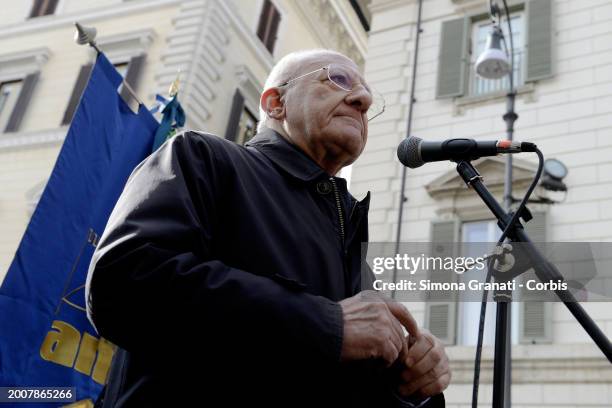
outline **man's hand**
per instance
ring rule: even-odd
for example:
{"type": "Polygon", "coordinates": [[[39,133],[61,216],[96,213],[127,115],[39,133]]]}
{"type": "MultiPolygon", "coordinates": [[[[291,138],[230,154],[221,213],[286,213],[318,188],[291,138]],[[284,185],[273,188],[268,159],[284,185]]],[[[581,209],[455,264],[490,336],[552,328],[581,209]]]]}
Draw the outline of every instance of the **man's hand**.
{"type": "Polygon", "coordinates": [[[445,352],[443,344],[434,336],[426,330],[422,330],[419,336],[414,337],[414,343],[410,345],[407,352],[399,357],[406,367],[401,373],[401,383],[398,388],[399,394],[406,397],[415,394],[422,397],[433,396],[439,394],[446,389],[449,384],[451,377],[448,358],[445,352]]]}
{"type": "Polygon", "coordinates": [[[410,336],[417,337],[419,333],[416,321],[404,306],[387,299],[372,291],[365,291],[339,302],[342,308],[344,321],[343,340],[341,355],[341,361],[347,361],[379,358],[383,359],[388,367],[403,353],[408,353],[407,345],[402,326],[406,328],[410,336]]]}

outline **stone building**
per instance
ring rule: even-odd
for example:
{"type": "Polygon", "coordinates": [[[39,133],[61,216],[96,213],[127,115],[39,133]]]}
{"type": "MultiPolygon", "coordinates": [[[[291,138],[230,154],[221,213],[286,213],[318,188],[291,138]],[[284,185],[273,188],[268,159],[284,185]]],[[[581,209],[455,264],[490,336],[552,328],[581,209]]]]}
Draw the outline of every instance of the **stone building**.
{"type": "MultiPolygon", "coordinates": [[[[566,196],[538,188],[533,197],[548,197],[561,203],[529,205],[535,217],[526,227],[535,241],[612,241],[612,29],[612,4],[605,0],[513,0],[509,2],[515,51],[515,80],[518,92],[515,140],[536,142],[547,158],[556,158],[568,167],[566,196]]],[[[488,140],[505,138],[505,122],[507,82],[480,80],[474,73],[474,65],[490,29],[487,0],[423,0],[422,25],[416,70],[411,134],[429,141],[463,137],[488,140]]],[[[369,141],[363,156],[352,166],[351,192],[359,198],[371,190],[370,241],[395,242],[403,170],[395,155],[398,144],[406,137],[419,0],[372,0],[369,6],[371,17],[365,73],[371,85],[386,97],[387,111],[370,124],[369,141]]],[[[513,407],[603,407],[612,405],[612,371],[607,361],[561,303],[515,303],[512,307],[513,407]]],[[[498,233],[491,215],[474,192],[467,190],[450,162],[436,162],[407,172],[400,240],[410,242],[493,242],[498,233]]],[[[451,407],[470,407],[474,353],[480,303],[443,302],[410,304],[411,309],[425,325],[446,341],[454,372],[453,382],[446,395],[451,407]]],[[[488,308],[480,399],[482,406],[491,406],[494,313],[488,308]]],[[[475,165],[498,200],[502,201],[505,158],[481,158],[475,165]]],[[[529,153],[514,157],[513,174],[513,195],[521,198],[533,176],[537,158],[529,153]]],[[[607,335],[612,334],[612,310],[607,302],[583,304],[607,335]]]]}
{"type": "Polygon", "coordinates": [[[148,107],[154,106],[156,93],[167,95],[168,88],[179,72],[181,81],[179,98],[187,114],[186,128],[201,129],[241,143],[253,135],[258,113],[259,94],[269,71],[276,61],[289,52],[306,48],[332,48],[342,51],[363,65],[367,43],[366,33],[360,18],[362,12],[357,3],[346,0],[321,1],[261,0],[28,0],[3,3],[0,27],[0,190],[0,282],[6,272],[32,212],[45,185],[66,133],[93,61],[94,52],[90,47],[76,45],[73,40],[75,21],[98,29],[97,43],[148,107]]]}

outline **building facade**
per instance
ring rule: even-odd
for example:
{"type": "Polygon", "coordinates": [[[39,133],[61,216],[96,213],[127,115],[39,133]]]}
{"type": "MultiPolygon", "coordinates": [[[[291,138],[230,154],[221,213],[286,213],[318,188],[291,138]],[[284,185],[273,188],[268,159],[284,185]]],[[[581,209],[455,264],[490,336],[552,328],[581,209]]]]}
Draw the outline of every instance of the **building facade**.
{"type": "Polygon", "coordinates": [[[259,95],[268,72],[277,60],[291,51],[309,48],[330,48],[339,50],[363,65],[366,48],[366,33],[359,17],[358,8],[347,0],[322,1],[318,0],[293,1],[289,0],[33,0],[3,3],[0,27],[0,223],[0,282],[4,276],[56,159],[94,60],[94,51],[89,47],[76,45],[73,39],[75,21],[97,29],[97,43],[146,105],[153,107],[156,94],[167,95],[169,85],[180,75],[179,98],[187,114],[186,128],[204,130],[243,144],[253,135],[258,114],[259,95]]]}
{"type": "MultiPolygon", "coordinates": [[[[525,227],[535,242],[599,242],[612,240],[612,4],[607,0],[509,0],[515,65],[513,75],[517,87],[515,140],[536,142],[547,158],[558,158],[568,169],[565,194],[537,188],[533,198],[549,198],[558,204],[530,204],[534,219],[525,227]]],[[[505,139],[506,126],[502,116],[506,111],[507,80],[482,80],[474,74],[474,62],[483,49],[491,26],[486,0],[424,0],[416,71],[414,65],[419,0],[373,0],[369,6],[372,16],[365,73],[372,87],[385,95],[387,112],[370,124],[368,145],[362,157],[353,165],[351,181],[352,194],[359,197],[371,190],[370,241],[394,242],[397,231],[403,168],[396,158],[396,148],[406,135],[412,76],[415,71],[415,96],[412,112],[412,135],[431,141],[463,137],[484,140],[505,139]]],[[[515,303],[512,307],[512,407],[603,407],[612,405],[612,369],[562,303],[515,303]]],[[[400,240],[407,242],[494,242],[499,234],[491,215],[474,192],[466,189],[450,162],[437,162],[407,172],[400,240]]],[[[408,305],[422,323],[446,342],[454,374],[447,396],[448,407],[471,407],[474,356],[480,304],[440,301],[408,305]]],[[[480,406],[491,406],[494,321],[493,305],[488,309],[480,388],[480,406]]],[[[474,164],[497,199],[503,201],[505,158],[482,158],[474,164]]],[[[513,196],[521,199],[535,173],[536,155],[523,154],[513,159],[513,196]]],[[[609,337],[612,333],[612,310],[606,301],[582,304],[609,337]]]]}

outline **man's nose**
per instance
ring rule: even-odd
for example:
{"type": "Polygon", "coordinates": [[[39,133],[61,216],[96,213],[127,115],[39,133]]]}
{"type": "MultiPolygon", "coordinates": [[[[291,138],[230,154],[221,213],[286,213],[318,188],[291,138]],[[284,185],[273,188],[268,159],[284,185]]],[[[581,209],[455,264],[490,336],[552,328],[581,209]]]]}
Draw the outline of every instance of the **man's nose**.
{"type": "Polygon", "coordinates": [[[345,101],[348,105],[352,106],[362,112],[366,112],[372,104],[373,100],[372,95],[362,84],[360,84],[350,92],[346,95],[345,101]]]}

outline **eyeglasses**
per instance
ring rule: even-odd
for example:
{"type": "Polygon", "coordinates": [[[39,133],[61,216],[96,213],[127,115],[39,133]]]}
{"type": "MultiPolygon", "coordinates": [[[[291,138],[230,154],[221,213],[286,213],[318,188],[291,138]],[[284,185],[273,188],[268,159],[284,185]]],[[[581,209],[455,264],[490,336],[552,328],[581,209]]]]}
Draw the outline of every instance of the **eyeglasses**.
{"type": "MultiPolygon", "coordinates": [[[[333,64],[329,65],[304,74],[278,85],[278,87],[283,87],[297,80],[318,72],[323,70],[326,71],[328,80],[343,91],[350,92],[354,90],[355,84],[351,75],[344,69],[340,66],[333,64]]],[[[381,94],[371,89],[364,84],[362,84],[366,90],[372,97],[372,102],[367,112],[368,122],[379,116],[384,112],[386,104],[384,99],[381,94]]]]}

